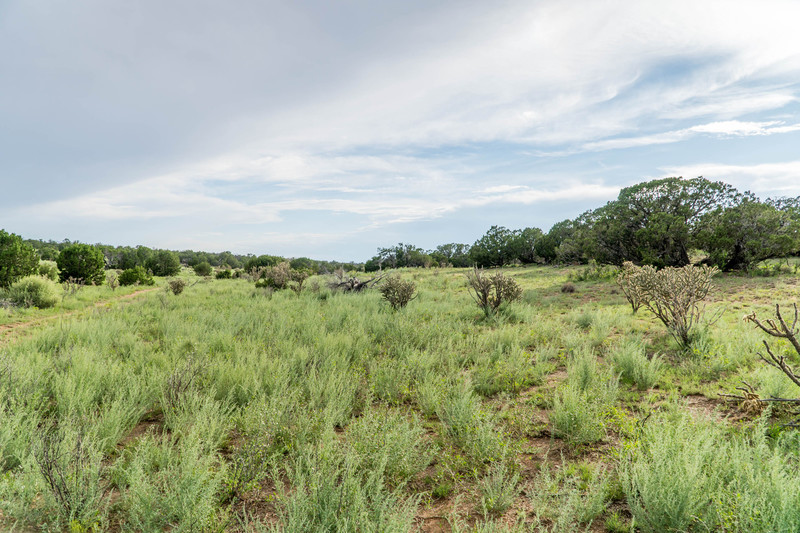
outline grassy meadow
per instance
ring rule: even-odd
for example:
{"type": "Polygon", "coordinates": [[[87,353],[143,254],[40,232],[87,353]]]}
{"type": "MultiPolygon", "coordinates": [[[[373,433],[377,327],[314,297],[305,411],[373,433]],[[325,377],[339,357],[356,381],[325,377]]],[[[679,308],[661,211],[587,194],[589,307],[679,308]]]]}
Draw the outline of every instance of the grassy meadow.
{"type": "Polygon", "coordinates": [[[768,337],[741,319],[754,311],[767,318],[777,302],[787,306],[800,299],[800,279],[792,272],[762,277],[718,275],[690,349],[682,349],[646,308],[634,313],[608,273],[582,268],[529,267],[504,270],[525,289],[522,298],[486,318],[467,293],[466,269],[401,270],[399,275],[416,283],[419,295],[405,308],[393,312],[375,289],[354,295],[330,291],[324,277],[310,278],[303,292],[259,290],[245,280],[206,280],[185,274],[192,283],[178,296],[160,289],[122,300],[136,288],[86,287],[47,312],[2,310],[0,322],[8,327],[0,339],[0,529],[11,531],[327,532],[686,531],[790,532],[800,527],[800,435],[781,426],[792,416],[780,403],[769,409],[720,399],[746,381],[762,396],[799,397],[798,387],[758,358],[763,339],[795,365],[800,363],[789,345],[768,337]],[[35,320],[40,322],[17,333],[12,324],[35,320]],[[575,292],[561,292],[569,277],[575,292]]]}

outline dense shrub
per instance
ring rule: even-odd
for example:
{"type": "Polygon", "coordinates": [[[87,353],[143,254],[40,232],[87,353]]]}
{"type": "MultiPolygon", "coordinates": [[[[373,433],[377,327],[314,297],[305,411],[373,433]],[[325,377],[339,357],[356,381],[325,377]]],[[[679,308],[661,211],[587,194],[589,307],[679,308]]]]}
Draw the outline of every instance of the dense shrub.
{"type": "Polygon", "coordinates": [[[212,266],[206,261],[202,261],[204,262],[199,263],[193,267],[194,272],[199,276],[210,276],[213,271],[212,266]]]}
{"type": "Polygon", "coordinates": [[[280,290],[290,288],[296,292],[301,292],[305,281],[310,275],[310,271],[304,269],[296,270],[291,267],[289,261],[284,261],[274,266],[258,268],[252,270],[251,275],[256,281],[256,288],[268,288],[280,290]]]}
{"type": "Polygon", "coordinates": [[[38,270],[39,260],[34,248],[22,242],[22,238],[12,233],[8,233],[0,229],[0,288],[8,287],[15,281],[21,278],[35,273],[38,270]]]}
{"type": "Polygon", "coordinates": [[[570,281],[580,282],[587,281],[603,281],[615,279],[619,273],[619,269],[612,265],[599,265],[595,260],[590,260],[587,266],[577,271],[569,272],[567,280],[570,281]]]}
{"type": "Polygon", "coordinates": [[[390,276],[382,285],[379,289],[382,295],[383,299],[387,301],[391,306],[395,310],[405,307],[414,297],[416,289],[415,284],[409,280],[403,280],[398,276],[390,276]]]}
{"type": "Polygon", "coordinates": [[[154,285],[154,281],[152,276],[143,266],[138,266],[124,271],[118,276],[119,285],[126,286],[139,284],[140,285],[154,285]]]}
{"type": "Polygon", "coordinates": [[[218,271],[215,276],[216,279],[232,279],[233,275],[233,271],[230,269],[225,269],[218,271]]]}
{"type": "Polygon", "coordinates": [[[57,284],[51,280],[40,276],[28,276],[15,282],[8,291],[8,295],[12,302],[18,306],[45,308],[53,307],[58,301],[60,294],[57,284]]]}
{"type": "Polygon", "coordinates": [[[39,264],[37,273],[41,276],[49,279],[53,281],[58,281],[59,277],[58,269],[57,265],[55,261],[41,261],[39,264]]]}
{"type": "Polygon", "coordinates": [[[59,275],[62,282],[71,278],[98,285],[102,284],[105,280],[105,272],[104,274],[105,260],[101,251],[93,246],[85,244],[74,244],[63,249],[60,253],[56,261],[59,269],[59,275]]]}

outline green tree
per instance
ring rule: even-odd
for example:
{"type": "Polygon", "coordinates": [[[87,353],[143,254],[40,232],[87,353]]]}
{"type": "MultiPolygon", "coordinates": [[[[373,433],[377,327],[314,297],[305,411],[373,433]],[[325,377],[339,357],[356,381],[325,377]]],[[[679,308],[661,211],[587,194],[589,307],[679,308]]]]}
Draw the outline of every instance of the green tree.
{"type": "Polygon", "coordinates": [[[275,266],[284,260],[280,256],[262,255],[257,257],[254,256],[248,257],[244,264],[244,269],[247,273],[256,268],[275,266]]]}
{"type": "Polygon", "coordinates": [[[21,237],[15,234],[0,230],[0,287],[7,288],[15,281],[36,272],[39,265],[39,258],[34,248],[28,244],[24,243],[21,237]]]}
{"type": "Polygon", "coordinates": [[[699,221],[703,215],[718,208],[724,208],[740,203],[742,195],[734,188],[722,182],[714,182],[701,178],[687,179],[671,177],[641,183],[621,190],[618,199],[584,215],[591,230],[585,243],[589,256],[603,263],[621,264],[625,261],[658,266],[682,266],[689,263],[689,252],[700,229],[699,221]]]}
{"type": "Polygon", "coordinates": [[[104,273],[105,262],[103,253],[95,247],[87,244],[73,244],[63,249],[56,260],[59,271],[60,280],[64,281],[70,278],[82,280],[86,283],[90,283],[100,285],[105,281],[105,271],[104,273]]]}
{"type": "Polygon", "coordinates": [[[511,248],[510,253],[523,264],[529,264],[537,262],[541,259],[536,252],[536,244],[543,236],[543,232],[538,228],[531,227],[513,232],[513,235],[509,244],[511,248]]]}
{"type": "Polygon", "coordinates": [[[439,245],[435,250],[430,253],[431,257],[441,265],[447,263],[455,267],[466,267],[470,265],[471,261],[469,255],[470,245],[459,243],[448,243],[450,244],[439,245]]]}
{"type": "Polygon", "coordinates": [[[147,260],[146,267],[152,271],[155,276],[172,276],[177,275],[180,271],[180,261],[177,253],[167,250],[158,250],[147,260]]]}
{"type": "Polygon", "coordinates": [[[210,276],[213,271],[213,269],[210,263],[206,261],[204,261],[197,264],[193,267],[194,272],[199,276],[210,276]]]}
{"type": "Polygon", "coordinates": [[[516,238],[516,234],[507,228],[494,225],[479,240],[474,243],[470,250],[470,258],[474,264],[480,267],[498,267],[509,263],[517,258],[514,248],[514,242],[516,238]]]}
{"type": "Polygon", "coordinates": [[[800,219],[793,219],[788,211],[780,209],[773,204],[761,202],[751,196],[738,205],[726,208],[719,208],[705,215],[702,220],[697,245],[709,254],[708,262],[726,271],[735,270],[749,270],[759,262],[768,259],[788,256],[800,248],[800,219]]]}
{"type": "Polygon", "coordinates": [[[295,258],[290,261],[290,265],[292,269],[299,270],[307,270],[312,273],[316,273],[318,271],[318,267],[317,262],[313,260],[306,257],[302,257],[298,258],[295,258]]]}

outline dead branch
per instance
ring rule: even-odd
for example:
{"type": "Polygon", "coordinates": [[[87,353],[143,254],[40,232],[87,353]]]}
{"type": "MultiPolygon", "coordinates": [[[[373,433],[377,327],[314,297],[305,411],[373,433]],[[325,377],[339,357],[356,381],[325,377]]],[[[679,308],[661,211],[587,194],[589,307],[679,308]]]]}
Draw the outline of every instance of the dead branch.
{"type": "Polygon", "coordinates": [[[344,292],[360,292],[365,289],[367,289],[374,285],[387,275],[385,272],[384,274],[371,278],[368,280],[362,281],[355,277],[351,277],[347,279],[342,279],[343,276],[338,278],[342,281],[334,281],[329,284],[329,287],[334,290],[340,290],[344,292]]]}
{"type": "Polygon", "coordinates": [[[756,326],[769,335],[774,337],[787,339],[793,346],[799,355],[800,353],[800,341],[796,338],[799,332],[797,328],[798,320],[798,308],[796,303],[793,304],[794,312],[794,318],[790,328],[781,314],[780,308],[780,304],[776,304],[776,314],[777,322],[773,319],[766,319],[766,325],[758,319],[755,312],[745,318],[747,320],[753,322],[756,326]]]}

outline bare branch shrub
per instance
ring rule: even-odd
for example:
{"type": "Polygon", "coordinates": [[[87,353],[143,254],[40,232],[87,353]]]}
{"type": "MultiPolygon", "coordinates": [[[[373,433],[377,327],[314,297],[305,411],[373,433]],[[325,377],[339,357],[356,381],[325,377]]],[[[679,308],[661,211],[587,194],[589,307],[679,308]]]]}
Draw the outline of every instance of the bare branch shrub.
{"type": "Polygon", "coordinates": [[[84,525],[96,514],[102,497],[102,491],[100,485],[100,466],[84,443],[84,436],[78,432],[73,446],[65,448],[65,439],[56,426],[47,426],[40,431],[39,440],[34,449],[34,456],[40,472],[45,481],[49,493],[59,508],[63,519],[68,522],[75,521],[84,525]]]}
{"type": "Polygon", "coordinates": [[[410,301],[414,299],[416,290],[416,286],[413,281],[404,281],[398,276],[390,276],[379,289],[383,297],[391,306],[395,310],[405,307],[410,301]]]}
{"type": "Polygon", "coordinates": [[[73,296],[83,288],[86,282],[81,278],[68,277],[62,284],[63,289],[64,293],[62,300],[68,296],[73,296]]]}
{"type": "MultiPolygon", "coordinates": [[[[790,326],[782,314],[778,303],[775,307],[775,317],[761,321],[754,312],[745,318],[770,336],[788,340],[800,357],[800,346],[798,322],[799,317],[797,304],[793,304],[794,315],[790,326]]],[[[787,363],[785,355],[775,355],[768,342],[764,339],[763,343],[765,347],[767,356],[759,352],[759,357],[767,364],[779,370],[796,385],[800,388],[800,375],[787,363]]],[[[736,388],[744,393],[740,395],[722,395],[747,402],[784,402],[800,406],[800,398],[759,398],[752,386],[744,382],[746,388],[738,387],[736,388]]],[[[795,419],[786,426],[800,427],[800,419],[795,419]]]]}
{"type": "Polygon", "coordinates": [[[466,274],[469,285],[470,295],[476,303],[484,312],[487,317],[493,314],[503,303],[514,301],[520,298],[522,294],[522,289],[514,279],[505,276],[501,270],[489,275],[482,270],[475,267],[471,273],[466,274]]]}
{"type": "Polygon", "coordinates": [[[165,411],[173,413],[178,412],[184,397],[188,392],[197,378],[201,375],[202,369],[200,365],[193,359],[189,359],[183,367],[175,370],[167,379],[163,389],[162,400],[162,405],[165,411]]]}
{"type": "Polygon", "coordinates": [[[635,300],[654,313],[680,345],[687,347],[690,343],[690,333],[692,328],[700,319],[704,310],[699,304],[709,293],[711,286],[711,279],[719,270],[715,267],[687,265],[683,267],[667,267],[659,270],[649,265],[638,267],[630,263],[626,268],[627,273],[626,282],[635,300]]]}

